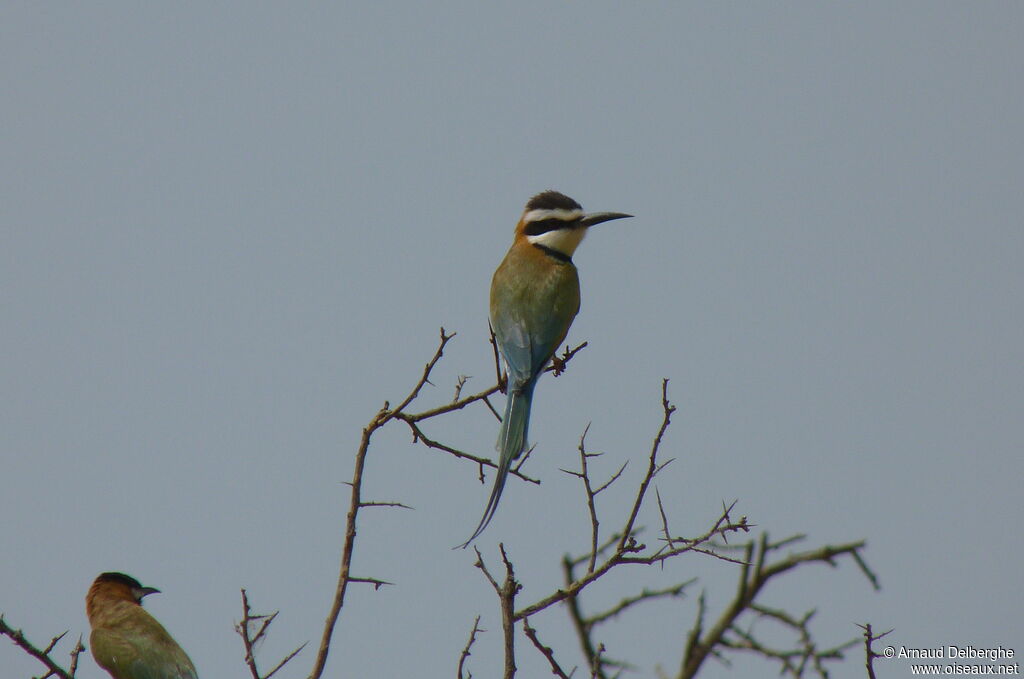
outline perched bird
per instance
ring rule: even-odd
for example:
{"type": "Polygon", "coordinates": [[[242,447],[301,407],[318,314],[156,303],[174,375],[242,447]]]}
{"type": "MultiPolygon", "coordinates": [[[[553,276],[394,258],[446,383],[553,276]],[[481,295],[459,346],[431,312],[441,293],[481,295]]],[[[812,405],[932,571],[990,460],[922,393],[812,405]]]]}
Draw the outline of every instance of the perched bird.
{"type": "Polygon", "coordinates": [[[579,278],[571,257],[590,227],[603,222],[633,216],[614,212],[585,213],[578,202],[556,191],[545,191],[530,199],[516,227],[513,244],[493,275],[490,293],[490,322],[507,370],[507,400],[497,445],[499,461],[493,488],[481,521],[470,539],[461,546],[465,547],[483,532],[494,515],[512,462],[527,449],[527,434],[532,395],[538,378],[565,337],[580,307],[579,278]]]}
{"type": "Polygon", "coordinates": [[[93,658],[115,679],[197,679],[197,673],[191,660],[157,620],[141,607],[142,598],[160,591],[151,587],[144,587],[135,579],[122,573],[108,572],[100,574],[91,585],[86,598],[86,612],[92,629],[90,639],[93,658]]]}

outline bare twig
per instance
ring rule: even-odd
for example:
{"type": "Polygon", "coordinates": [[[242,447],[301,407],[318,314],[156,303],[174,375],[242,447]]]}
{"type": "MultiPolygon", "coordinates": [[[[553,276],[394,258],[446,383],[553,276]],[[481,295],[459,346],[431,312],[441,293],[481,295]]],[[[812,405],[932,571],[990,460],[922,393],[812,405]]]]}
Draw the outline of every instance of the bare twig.
{"type": "Polygon", "coordinates": [[[247,591],[243,588],[241,592],[243,609],[243,620],[235,625],[235,630],[242,638],[245,651],[245,663],[249,669],[253,679],[269,679],[279,670],[302,651],[308,644],[304,643],[284,657],[278,664],[265,674],[259,672],[255,658],[255,647],[266,637],[267,631],[278,615],[276,611],[271,614],[252,614],[247,595],[247,591]],[[254,636],[252,632],[253,626],[258,623],[259,627],[254,636]]]}
{"type": "Polygon", "coordinates": [[[543,644],[537,636],[536,630],[529,625],[528,619],[523,619],[523,628],[526,636],[548,661],[551,668],[552,674],[562,679],[569,679],[571,674],[567,674],[561,667],[555,659],[553,649],[543,644]]]}
{"type": "Polygon", "coordinates": [[[460,654],[457,669],[457,679],[472,679],[472,673],[464,675],[463,671],[465,663],[471,654],[471,648],[475,641],[477,633],[485,631],[479,628],[480,616],[478,615],[475,619],[469,638],[466,645],[460,654]]]}
{"type": "MultiPolygon", "coordinates": [[[[755,547],[753,542],[746,543],[746,552],[736,596],[726,608],[711,629],[703,633],[703,607],[696,623],[690,633],[679,677],[685,679],[695,676],[705,659],[719,646],[728,647],[730,642],[725,636],[727,632],[737,630],[736,619],[747,610],[758,610],[753,608],[754,600],[762,589],[772,578],[783,574],[805,563],[820,562],[835,566],[835,559],[844,556],[851,557],[866,546],[863,541],[835,546],[825,546],[815,550],[792,554],[773,563],[768,563],[768,554],[779,546],[770,543],[766,534],[762,534],[755,547]]],[[[744,646],[752,650],[758,650],[764,655],[780,658],[779,653],[767,653],[763,648],[757,649],[748,640],[744,646]]],[[[839,652],[848,646],[844,645],[825,651],[818,659],[818,663],[832,652],[839,652]]],[[[813,647],[809,653],[806,649],[802,653],[805,659],[814,659],[813,647]]],[[[791,620],[773,611],[773,617],[778,620],[791,620]]],[[[791,538],[778,544],[792,544],[791,538]]],[[[761,608],[760,612],[764,615],[769,609],[761,608]]],[[[805,616],[804,627],[809,616],[805,616]]],[[[793,670],[784,666],[788,672],[793,670]]],[[[741,646],[733,643],[734,648],[741,646]]]]}
{"type": "Polygon", "coordinates": [[[589,422],[581,435],[578,447],[581,468],[581,472],[567,472],[582,479],[585,491],[587,506],[591,523],[591,549],[587,572],[593,572],[597,557],[599,533],[599,522],[596,511],[595,500],[596,493],[591,486],[587,465],[587,459],[591,454],[586,453],[585,442],[590,426],[589,422]]]}
{"type": "Polygon", "coordinates": [[[514,598],[522,586],[515,580],[513,566],[508,558],[503,544],[499,543],[499,549],[507,572],[503,582],[500,586],[489,572],[478,549],[474,546],[477,556],[475,566],[483,572],[497,594],[499,599],[502,617],[505,663],[504,679],[512,679],[516,671],[514,647],[514,625],[517,619],[514,615],[514,598]]]}
{"type": "Polygon", "coordinates": [[[586,622],[591,626],[599,624],[616,616],[635,605],[653,599],[663,598],[682,597],[687,587],[695,583],[696,577],[669,587],[651,590],[645,588],[638,594],[623,599],[613,607],[602,613],[591,615],[586,622]]]}
{"type": "Polygon", "coordinates": [[[360,505],[365,508],[370,507],[384,507],[408,509],[412,509],[412,507],[399,502],[370,501],[364,501],[360,505]]]}
{"type": "MultiPolygon", "coordinates": [[[[559,590],[516,612],[516,620],[535,614],[541,610],[577,594],[617,565],[628,564],[648,565],[660,562],[688,552],[696,552],[734,563],[743,564],[743,561],[721,555],[700,546],[714,536],[746,529],[745,517],[738,523],[726,523],[724,515],[705,534],[694,539],[685,541],[685,545],[669,551],[664,551],[644,556],[631,556],[642,552],[646,547],[632,539],[628,541],[618,540],[614,552],[593,570],[567,584],[559,590]]],[[[684,542],[683,538],[676,538],[680,542],[684,542]]]]}
{"type": "Polygon", "coordinates": [[[684,672],[686,668],[685,663],[687,658],[691,657],[699,643],[704,631],[704,623],[706,612],[706,602],[705,593],[702,591],[698,599],[698,603],[696,615],[694,623],[687,635],[686,643],[683,655],[685,665],[681,668],[680,675],[684,672]]]}
{"type": "MultiPolygon", "coordinates": [[[[599,664],[595,664],[599,656],[595,647],[592,633],[593,623],[587,619],[583,612],[577,596],[570,596],[565,599],[566,606],[584,657],[597,677],[601,676],[602,672],[599,664]]],[[[570,585],[575,581],[574,568],[574,563],[567,555],[563,558],[562,565],[565,582],[570,585]]],[[[592,573],[594,569],[590,568],[587,573],[592,573]]],[[[596,554],[596,548],[590,553],[596,554]]]]}
{"type": "MultiPolygon", "coordinates": [[[[516,612],[516,620],[532,615],[549,606],[577,595],[583,588],[598,579],[615,566],[622,563],[650,563],[657,557],[631,558],[626,555],[640,553],[646,547],[635,541],[635,522],[641,508],[646,491],[654,477],[666,465],[658,463],[657,456],[663,436],[670,423],[671,416],[676,408],[668,402],[667,389],[668,380],[662,380],[662,391],[663,420],[651,448],[648,470],[640,485],[631,512],[610,556],[600,565],[596,565],[597,545],[592,539],[591,554],[587,557],[588,571],[584,576],[567,583],[565,587],[529,606],[516,612]]],[[[589,484],[587,472],[581,472],[580,476],[584,477],[585,486],[589,484]]],[[[592,499],[593,491],[588,489],[588,498],[592,499]]],[[[596,519],[596,509],[592,519],[592,527],[596,519]]]]}
{"type": "MultiPolygon", "coordinates": [[[[620,534],[616,532],[608,536],[599,546],[597,552],[599,557],[604,556],[613,546],[617,544],[621,536],[620,534]]],[[[574,568],[584,563],[589,561],[590,553],[588,552],[578,557],[568,557],[571,563],[574,568]]],[[[634,530],[634,536],[642,532],[642,528],[638,528],[634,530]]]]}
{"type": "Polygon", "coordinates": [[[235,626],[236,632],[242,637],[245,654],[244,662],[249,669],[253,679],[261,679],[255,659],[254,646],[263,636],[276,613],[269,616],[252,616],[246,590],[242,588],[241,592],[243,609],[243,620],[235,626]],[[262,625],[254,637],[250,637],[250,623],[258,619],[262,619],[262,625]]]}
{"type": "Polygon", "coordinates": [[[588,559],[588,571],[593,571],[599,551],[598,541],[600,524],[596,509],[596,496],[612,485],[622,474],[628,464],[628,460],[603,484],[597,488],[593,488],[587,463],[589,458],[598,457],[602,453],[586,453],[585,439],[590,427],[589,423],[582,433],[578,447],[580,458],[580,472],[562,469],[563,472],[581,479],[583,483],[591,526],[591,548],[588,559]]]}
{"type": "MultiPolygon", "coordinates": [[[[626,665],[605,659],[605,648],[594,640],[594,628],[634,606],[655,598],[680,596],[693,580],[662,589],[647,589],[626,598],[602,613],[586,616],[579,600],[581,592],[614,568],[623,564],[650,565],[663,562],[689,552],[706,555],[741,567],[736,597],[709,629],[705,629],[706,601],[702,592],[697,604],[697,617],[687,639],[679,677],[693,677],[707,656],[727,661],[722,650],[753,652],[780,663],[783,673],[799,678],[809,671],[827,677],[825,662],[841,658],[851,642],[825,648],[818,647],[808,627],[814,611],[799,617],[754,602],[768,580],[806,563],[819,562],[835,565],[838,558],[851,557],[875,588],[878,580],[861,557],[864,541],[819,548],[774,559],[769,557],[803,539],[799,534],[774,543],[764,533],[756,540],[730,546],[729,535],[749,532],[752,526],[745,516],[733,520],[731,513],[737,503],[723,504],[721,514],[703,534],[692,538],[674,536],[669,527],[669,514],[659,490],[655,489],[661,525],[661,545],[653,551],[637,540],[637,519],[654,478],[670,461],[659,461],[659,452],[675,408],[668,400],[667,380],[663,380],[661,397],[663,417],[650,449],[647,468],[621,531],[601,543],[595,496],[621,475],[623,467],[604,485],[596,489],[591,479],[590,461],[599,455],[586,452],[586,438],[589,428],[584,430],[578,446],[580,471],[562,470],[582,480],[591,528],[589,549],[582,557],[563,556],[564,584],[554,592],[512,613],[512,621],[525,620],[556,603],[564,602],[593,677],[605,679],[607,667],[626,665]],[[800,642],[794,649],[781,649],[762,643],[752,633],[737,626],[738,618],[747,611],[775,621],[796,633],[800,642]],[[577,575],[576,568],[585,566],[587,572],[577,575]],[[741,552],[730,556],[728,550],[741,552]]],[[[553,660],[553,653],[537,640],[535,630],[524,622],[524,632],[549,661],[556,676],[561,669],[553,660]]],[[[502,600],[503,615],[508,615],[508,598],[502,600]]],[[[501,587],[488,575],[497,593],[501,587]]]]}
{"type": "Polygon", "coordinates": [[[61,679],[74,679],[79,655],[85,648],[80,637],[70,653],[70,668],[66,670],[56,663],[49,655],[60,641],[67,633],[66,631],[52,638],[50,642],[44,649],[40,649],[30,642],[21,630],[10,627],[0,613],[0,635],[8,636],[13,642],[27,653],[41,662],[47,669],[47,673],[39,679],[47,679],[52,676],[61,679]]]}
{"type": "Polygon", "coordinates": [[[493,415],[495,419],[501,422],[502,418],[498,411],[490,401],[488,396],[481,399],[493,415]]]}
{"type": "MultiPolygon", "coordinates": [[[[413,434],[413,442],[418,442],[430,448],[446,452],[458,458],[472,461],[480,467],[480,481],[484,482],[483,471],[484,467],[498,468],[496,464],[488,458],[480,457],[460,450],[429,438],[417,423],[422,419],[415,415],[407,416],[399,413],[395,418],[406,422],[413,434]]],[[[525,460],[525,454],[520,464],[510,469],[510,474],[531,483],[539,485],[541,481],[521,473],[519,468],[525,460]]]]}
{"type": "Polygon", "coordinates": [[[605,679],[605,675],[603,670],[605,663],[603,656],[606,649],[604,644],[599,644],[593,656],[590,660],[591,664],[591,679],[605,679]]]}
{"type": "Polygon", "coordinates": [[[80,635],[75,645],[69,654],[70,658],[68,672],[69,676],[74,677],[76,674],[80,654],[86,650],[86,649],[82,642],[82,636],[80,635]]]}
{"type": "Polygon", "coordinates": [[[753,622],[748,630],[741,629],[738,625],[732,625],[729,631],[733,638],[724,636],[719,644],[724,648],[736,651],[746,651],[779,662],[781,675],[789,675],[795,678],[803,677],[806,671],[810,669],[823,679],[827,678],[828,674],[824,662],[843,659],[845,651],[859,642],[855,639],[830,648],[819,649],[811,633],[809,624],[816,611],[812,610],[797,618],[782,610],[767,607],[753,602],[748,609],[756,613],[762,618],[768,618],[797,633],[799,646],[792,649],[781,649],[770,646],[758,640],[752,632],[753,622]]]}
{"type": "Polygon", "coordinates": [[[395,412],[394,416],[405,421],[414,423],[464,409],[468,406],[483,400],[499,391],[499,385],[494,385],[483,391],[463,397],[458,398],[452,401],[418,413],[406,413],[399,411],[395,412]]]}
{"type": "MultiPolygon", "coordinates": [[[[408,425],[413,436],[413,441],[421,443],[429,448],[442,451],[461,459],[469,460],[478,465],[480,469],[480,481],[484,482],[483,467],[498,467],[491,459],[474,455],[458,449],[431,438],[424,432],[420,422],[461,410],[480,401],[490,410],[500,422],[501,417],[488,398],[505,389],[505,379],[500,370],[499,356],[495,338],[491,330],[491,343],[494,348],[496,369],[498,376],[496,384],[482,391],[464,397],[460,394],[465,381],[461,376],[456,389],[456,396],[452,401],[417,413],[406,413],[405,409],[413,399],[408,399],[401,406],[387,413],[390,418],[401,420],[408,425]]],[[[586,342],[571,349],[567,347],[563,356],[557,359],[560,371],[564,371],[569,361],[586,346],[586,342]]],[[[528,458],[530,450],[519,459],[519,463],[509,470],[511,474],[531,483],[540,484],[539,480],[529,477],[521,472],[521,468],[528,458]]],[[[545,369],[549,371],[554,370],[554,364],[545,369]]],[[[412,396],[418,395],[418,387],[412,396]]]]}
{"type": "Polygon", "coordinates": [[[421,377],[403,401],[393,410],[386,402],[363,430],[356,454],[351,487],[350,507],[346,519],[344,541],[338,579],[334,596],[324,627],[314,666],[308,679],[320,679],[325,667],[335,626],[343,606],[348,585],[353,582],[368,582],[379,588],[385,581],[368,578],[353,578],[350,573],[356,534],[356,524],[359,511],[363,504],[361,498],[363,472],[371,438],[376,431],[403,413],[405,408],[417,397],[424,385],[428,383],[431,372],[443,355],[444,349],[455,333],[447,334],[442,326],[438,346],[433,356],[424,367],[421,377]]]}
{"type": "Polygon", "coordinates": [[[467,375],[459,375],[457,379],[453,398],[453,402],[457,402],[465,385],[471,377],[467,375]]]}
{"type": "MultiPolygon", "coordinates": [[[[503,373],[501,363],[500,351],[498,347],[496,337],[490,322],[488,323],[489,333],[489,339],[493,352],[494,363],[496,374],[496,383],[503,394],[506,389],[506,378],[503,373]]],[[[498,416],[496,410],[494,415],[498,416]]]]}
{"type": "Polygon", "coordinates": [[[649,468],[640,486],[631,512],[623,530],[618,549],[621,551],[626,545],[632,534],[636,519],[641,507],[648,487],[656,474],[668,463],[657,464],[657,455],[664,435],[670,424],[672,415],[676,409],[668,400],[667,391],[668,379],[662,379],[662,395],[663,419],[660,427],[653,441],[649,458],[649,468]]]}
{"type": "Polygon", "coordinates": [[[864,632],[863,636],[864,640],[865,654],[865,665],[869,679],[876,679],[873,664],[874,659],[882,656],[874,651],[872,646],[873,642],[877,641],[891,633],[893,628],[879,635],[873,635],[872,627],[870,623],[866,623],[863,625],[858,625],[864,632]]]}
{"type": "MultiPolygon", "coordinates": [[[[319,679],[323,674],[334,630],[343,607],[348,585],[352,583],[369,583],[376,588],[389,583],[376,578],[351,576],[351,566],[355,543],[357,518],[360,508],[387,504],[361,501],[363,474],[371,438],[375,432],[393,420],[403,421],[410,427],[415,441],[464,459],[468,459],[480,466],[481,474],[484,466],[495,466],[490,460],[465,453],[445,444],[433,440],[426,436],[418,424],[424,420],[454,412],[481,401],[496,413],[487,398],[504,388],[500,372],[497,385],[468,396],[462,396],[463,379],[458,385],[454,399],[448,403],[417,413],[408,413],[407,409],[417,398],[425,385],[430,384],[430,375],[441,358],[448,343],[456,333],[447,334],[442,326],[438,345],[433,356],[424,367],[421,377],[403,400],[393,409],[387,401],[363,430],[356,454],[352,480],[349,484],[351,491],[350,507],[346,519],[342,554],[335,593],[324,626],[314,665],[307,679],[319,679]]],[[[585,344],[573,349],[567,349],[560,363],[561,371],[569,361],[585,344]]],[[[526,480],[539,483],[518,471],[522,461],[511,473],[526,480]]],[[[497,346],[492,334],[492,343],[495,348],[497,363],[497,346]]],[[[510,658],[512,669],[514,673],[514,659],[510,658]]],[[[402,506],[399,502],[390,506],[402,506]]]]}

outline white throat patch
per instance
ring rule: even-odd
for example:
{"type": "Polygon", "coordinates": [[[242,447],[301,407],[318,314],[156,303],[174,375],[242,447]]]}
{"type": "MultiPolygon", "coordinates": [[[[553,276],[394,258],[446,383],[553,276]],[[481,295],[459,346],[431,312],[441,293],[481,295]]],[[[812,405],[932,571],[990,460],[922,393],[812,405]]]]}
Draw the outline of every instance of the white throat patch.
{"type": "Polygon", "coordinates": [[[588,229],[584,227],[555,229],[538,235],[527,235],[526,237],[529,243],[539,245],[554,250],[567,256],[571,257],[585,236],[588,229]]]}

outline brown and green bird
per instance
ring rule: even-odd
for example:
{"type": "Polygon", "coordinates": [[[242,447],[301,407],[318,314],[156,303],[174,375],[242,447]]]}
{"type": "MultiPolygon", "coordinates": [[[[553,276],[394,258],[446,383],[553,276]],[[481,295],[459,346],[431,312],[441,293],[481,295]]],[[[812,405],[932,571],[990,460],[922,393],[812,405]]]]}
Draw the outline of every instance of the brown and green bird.
{"type": "Polygon", "coordinates": [[[90,587],[86,599],[86,611],[92,629],[90,639],[93,658],[115,679],[198,679],[195,667],[187,655],[157,620],[141,607],[143,597],[160,591],[151,587],[145,587],[132,577],[118,572],[107,572],[98,576],[90,587]]]}

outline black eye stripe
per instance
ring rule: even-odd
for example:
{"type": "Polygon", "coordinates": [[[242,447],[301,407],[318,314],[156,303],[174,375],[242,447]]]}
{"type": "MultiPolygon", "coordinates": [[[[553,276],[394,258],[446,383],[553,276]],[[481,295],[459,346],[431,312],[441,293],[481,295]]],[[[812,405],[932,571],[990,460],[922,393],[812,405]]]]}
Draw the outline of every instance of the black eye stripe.
{"type": "Polygon", "coordinates": [[[562,228],[572,228],[577,224],[578,220],[567,221],[566,219],[553,218],[546,219],[529,222],[525,227],[524,231],[526,235],[533,236],[539,235],[562,228]]]}

